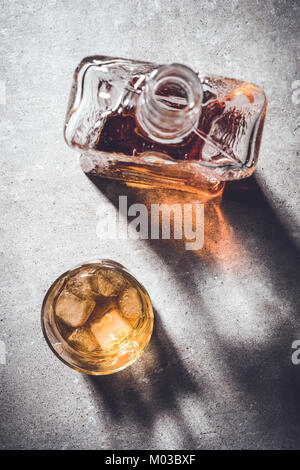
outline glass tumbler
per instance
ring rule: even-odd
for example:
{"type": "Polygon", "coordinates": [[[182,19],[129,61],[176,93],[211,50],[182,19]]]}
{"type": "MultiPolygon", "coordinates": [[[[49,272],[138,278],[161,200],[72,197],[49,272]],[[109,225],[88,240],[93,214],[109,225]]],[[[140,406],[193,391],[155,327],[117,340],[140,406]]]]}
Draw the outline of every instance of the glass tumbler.
{"type": "Polygon", "coordinates": [[[44,299],[41,315],[42,327],[45,338],[50,348],[59,359],[67,365],[76,370],[90,375],[101,375],[114,373],[128,367],[140,356],[150,340],[153,328],[153,310],[150,298],[145,288],[119,263],[109,260],[98,260],[80,265],[66,272],[56,279],[49,289],[44,299]]]}

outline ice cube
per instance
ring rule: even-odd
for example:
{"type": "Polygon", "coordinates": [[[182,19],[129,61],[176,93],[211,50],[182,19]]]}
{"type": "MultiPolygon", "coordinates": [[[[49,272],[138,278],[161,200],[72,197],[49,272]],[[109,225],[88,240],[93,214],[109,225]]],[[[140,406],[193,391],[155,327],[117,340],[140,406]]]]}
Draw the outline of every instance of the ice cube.
{"type": "Polygon", "coordinates": [[[128,284],[125,278],[119,273],[113,270],[107,268],[103,268],[96,273],[97,279],[97,283],[98,293],[104,296],[115,296],[125,288],[128,284]]]}
{"type": "Polygon", "coordinates": [[[74,294],[78,297],[85,298],[94,297],[96,293],[96,287],[94,284],[94,272],[91,270],[84,270],[86,271],[81,271],[70,278],[67,283],[66,288],[68,290],[74,294]]]}
{"type": "Polygon", "coordinates": [[[97,340],[102,350],[108,350],[114,347],[116,343],[129,336],[132,331],[130,324],[122,317],[117,309],[113,309],[108,312],[98,321],[91,323],[91,331],[97,340]]]}
{"type": "Polygon", "coordinates": [[[95,306],[95,301],[91,299],[82,299],[78,297],[72,293],[66,290],[64,290],[60,295],[57,300],[55,307],[55,312],[58,317],[66,324],[72,327],[78,327],[83,325],[87,321],[95,306]]]}
{"type": "Polygon", "coordinates": [[[86,327],[81,327],[76,329],[75,329],[70,336],[69,335],[68,341],[72,342],[76,347],[84,352],[91,352],[95,351],[99,347],[97,342],[95,338],[91,333],[86,327]]]}
{"type": "Polygon", "coordinates": [[[129,287],[123,292],[121,294],[119,298],[119,305],[122,313],[125,317],[132,318],[136,318],[142,316],[142,305],[139,293],[134,287],[129,287]]]}
{"type": "Polygon", "coordinates": [[[117,307],[116,303],[115,298],[111,297],[104,297],[104,296],[97,299],[95,308],[88,322],[92,322],[100,320],[106,312],[117,307]]]}

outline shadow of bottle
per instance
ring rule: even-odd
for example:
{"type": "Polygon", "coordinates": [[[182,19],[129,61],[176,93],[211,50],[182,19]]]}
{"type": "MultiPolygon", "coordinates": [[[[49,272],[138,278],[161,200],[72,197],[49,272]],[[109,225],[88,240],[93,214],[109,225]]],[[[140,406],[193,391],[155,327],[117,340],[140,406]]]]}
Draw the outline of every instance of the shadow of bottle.
{"type": "MultiPolygon", "coordinates": [[[[217,265],[231,272],[237,282],[243,272],[255,274],[249,267],[261,263],[262,252],[265,258],[264,272],[270,283],[270,288],[277,292],[282,303],[289,303],[290,308],[284,323],[275,331],[270,332],[270,340],[256,348],[252,345],[242,346],[232,343],[215,331],[207,340],[207,346],[218,343],[218,349],[231,373],[231,378],[260,409],[260,420],[256,425],[276,435],[275,442],[287,442],[287,446],[294,447],[299,444],[300,419],[299,382],[299,371],[291,363],[291,342],[300,331],[299,314],[299,250],[293,239],[264,194],[257,180],[253,177],[243,182],[227,184],[221,204],[205,204],[204,246],[198,251],[186,251],[185,240],[153,240],[149,237],[146,241],[157,254],[163,258],[176,280],[190,296],[198,296],[201,303],[201,289],[205,288],[205,269],[215,270],[217,265]],[[242,268],[248,266],[247,271],[242,268]]],[[[116,419],[122,419],[122,412],[119,407],[117,390],[126,388],[124,406],[129,398],[136,404],[130,404],[129,411],[145,428],[155,421],[155,413],[161,410],[172,409],[183,429],[184,443],[191,448],[199,442],[196,436],[190,432],[177,407],[177,397],[182,393],[198,394],[200,399],[205,400],[205,385],[199,387],[198,380],[193,380],[187,372],[166,333],[158,321],[160,335],[155,335],[148,352],[134,371],[138,374],[132,382],[133,367],[116,377],[91,379],[102,396],[107,407],[116,419]],[[134,384],[138,384],[139,377],[148,380],[151,385],[146,398],[140,395],[140,388],[134,384]],[[148,404],[153,401],[157,406],[148,404]]],[[[100,191],[118,208],[119,194],[128,196],[128,204],[141,203],[150,209],[151,204],[192,204],[197,202],[195,195],[167,190],[142,190],[111,181],[90,178],[100,191]]],[[[214,317],[203,307],[201,320],[211,324],[210,329],[214,331],[214,317]]],[[[265,302],[263,315],[268,315],[269,305],[265,302]]]]}

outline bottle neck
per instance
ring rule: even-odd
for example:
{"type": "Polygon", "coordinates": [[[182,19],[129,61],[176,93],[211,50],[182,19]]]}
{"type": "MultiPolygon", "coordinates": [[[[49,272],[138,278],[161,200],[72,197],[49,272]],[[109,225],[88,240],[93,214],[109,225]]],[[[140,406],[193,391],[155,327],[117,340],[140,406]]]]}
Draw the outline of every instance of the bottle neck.
{"type": "Polygon", "coordinates": [[[169,144],[181,142],[198,124],[201,113],[202,100],[203,96],[202,87],[198,75],[189,68],[183,65],[177,64],[172,64],[159,67],[150,74],[145,83],[145,85],[137,103],[137,119],[140,125],[149,138],[157,142],[169,144]]]}

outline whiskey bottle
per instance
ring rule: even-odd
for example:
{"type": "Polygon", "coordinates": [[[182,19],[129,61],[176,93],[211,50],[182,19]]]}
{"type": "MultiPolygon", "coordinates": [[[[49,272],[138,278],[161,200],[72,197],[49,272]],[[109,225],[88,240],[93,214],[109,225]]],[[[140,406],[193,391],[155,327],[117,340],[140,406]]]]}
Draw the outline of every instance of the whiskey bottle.
{"type": "Polygon", "coordinates": [[[67,144],[81,153],[81,166],[87,174],[120,180],[127,184],[145,187],[168,187],[197,193],[200,199],[207,200],[219,196],[222,192],[225,181],[245,178],[251,175],[257,162],[267,103],[265,93],[253,84],[240,80],[197,73],[188,67],[180,64],[164,65],[103,56],[86,57],[75,70],[71,94],[66,119],[64,133],[67,144]]]}

